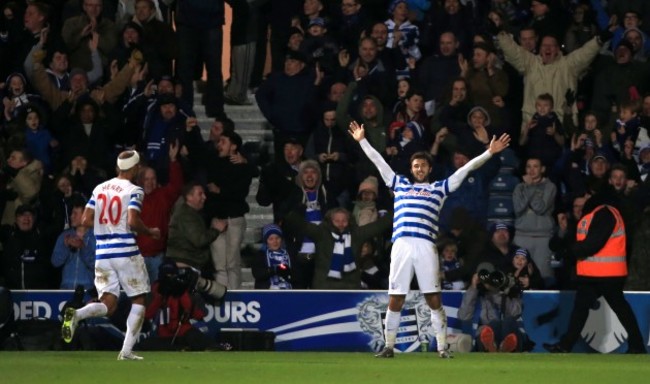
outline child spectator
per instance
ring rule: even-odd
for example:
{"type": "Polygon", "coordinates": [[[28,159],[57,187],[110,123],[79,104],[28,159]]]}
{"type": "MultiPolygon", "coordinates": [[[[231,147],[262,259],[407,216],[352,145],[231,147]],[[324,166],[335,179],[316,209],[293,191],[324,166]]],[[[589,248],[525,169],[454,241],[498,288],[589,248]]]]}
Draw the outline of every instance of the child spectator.
{"type": "Polygon", "coordinates": [[[406,108],[405,102],[406,96],[409,91],[412,87],[410,78],[402,78],[397,81],[397,100],[394,105],[392,110],[393,116],[397,116],[398,113],[402,111],[406,108]]]}
{"type": "Polygon", "coordinates": [[[511,264],[510,268],[506,268],[506,272],[512,273],[514,277],[518,280],[519,285],[522,290],[538,290],[544,288],[544,281],[539,270],[533,261],[527,249],[523,248],[518,248],[512,258],[511,264]]]}
{"type": "MultiPolygon", "coordinates": [[[[611,135],[612,144],[617,151],[621,152],[624,147],[627,140],[634,142],[636,142],[640,128],[640,118],[638,115],[638,107],[636,102],[632,101],[626,101],[619,104],[619,117],[616,121],[616,125],[611,135]]],[[[635,146],[634,151],[634,157],[638,159],[638,154],[639,148],[635,146]]]]}
{"type": "MultiPolygon", "coordinates": [[[[441,270],[444,272],[452,271],[461,268],[462,264],[462,260],[458,258],[458,245],[452,240],[444,240],[438,245],[439,253],[441,256],[441,270]]],[[[465,282],[462,280],[458,280],[450,281],[443,278],[442,284],[443,290],[461,290],[465,289],[465,282]]]]}
{"type": "Polygon", "coordinates": [[[389,165],[399,174],[409,174],[410,170],[410,158],[414,153],[427,150],[423,140],[423,129],[421,125],[414,121],[410,121],[405,124],[399,121],[394,128],[392,124],[389,134],[390,139],[386,149],[386,153],[389,157],[389,165]]]}
{"type": "Polygon", "coordinates": [[[331,75],[338,65],[338,46],[337,42],[327,35],[328,30],[324,19],[319,17],[310,20],[306,32],[304,39],[300,45],[300,50],[305,53],[308,59],[312,62],[319,65],[321,70],[327,75],[331,75]]]}
{"type": "Polygon", "coordinates": [[[25,143],[28,150],[34,158],[42,162],[45,173],[47,175],[51,174],[53,168],[52,159],[52,149],[58,147],[58,141],[53,138],[49,130],[44,127],[44,121],[41,112],[36,108],[32,107],[28,107],[26,111],[24,135],[25,135],[25,143]]]}
{"type": "Polygon", "coordinates": [[[274,224],[268,224],[262,228],[262,248],[252,270],[255,281],[255,289],[292,289],[291,280],[291,259],[289,254],[283,244],[283,234],[281,228],[274,224]]]}
{"type": "Polygon", "coordinates": [[[524,148],[527,158],[539,158],[548,170],[552,170],[555,163],[562,153],[564,142],[564,133],[562,125],[554,109],[554,99],[550,94],[546,93],[538,96],[535,103],[535,108],[536,112],[528,123],[522,126],[520,141],[520,145],[524,148]]]}
{"type": "Polygon", "coordinates": [[[414,121],[418,123],[423,127],[428,126],[428,118],[424,106],[424,100],[422,92],[411,87],[408,90],[404,96],[401,108],[395,110],[393,120],[406,123],[410,121],[414,121]]]}
{"type": "Polygon", "coordinates": [[[598,150],[602,147],[604,143],[602,130],[599,126],[598,117],[594,111],[589,111],[585,113],[583,121],[583,126],[578,131],[578,135],[585,133],[585,139],[589,139],[589,140],[598,150]]]}

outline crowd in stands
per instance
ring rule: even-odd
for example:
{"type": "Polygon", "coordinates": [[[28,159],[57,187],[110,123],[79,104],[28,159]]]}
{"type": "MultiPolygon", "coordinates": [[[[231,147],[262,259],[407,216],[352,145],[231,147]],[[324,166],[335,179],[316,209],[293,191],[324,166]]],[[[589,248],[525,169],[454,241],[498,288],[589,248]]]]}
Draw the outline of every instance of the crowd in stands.
{"type": "MultiPolygon", "coordinates": [[[[187,208],[201,212],[211,245],[208,263],[201,266],[204,275],[230,290],[241,287],[241,253],[251,180],[259,175],[258,204],[273,207],[273,219],[261,233],[262,248],[251,265],[258,289],[387,289],[392,200],[376,169],[347,132],[351,120],[363,123],[368,141],[399,174],[410,175],[410,155],[423,150],[434,156],[431,181],[444,179],[486,149],[492,137],[507,133],[513,137],[513,148],[472,173],[444,204],[437,231],[445,288],[470,288],[477,265],[486,261],[515,275],[526,289],[572,289],[572,258],[557,258],[573,242],[585,197],[602,192],[616,197],[625,221],[630,269],[627,290],[648,290],[650,223],[650,61],[650,2],[639,0],[218,0],[0,0],[0,134],[1,286],[18,289],[93,287],[95,241],[92,231],[81,227],[81,212],[95,185],[115,175],[115,157],[126,148],[136,148],[144,161],[137,183],[145,189],[142,217],[147,226],[161,228],[161,239],[137,238],[153,283],[166,255],[171,213],[185,200],[187,208]],[[251,92],[273,131],[275,159],[260,164],[261,155],[245,151],[236,124],[224,114],[224,104],[245,105],[251,92]],[[221,65],[225,2],[232,6],[231,76],[224,87],[221,65]],[[201,101],[213,123],[204,142],[194,109],[194,84],[204,73],[208,74],[201,101]],[[267,55],[271,58],[271,73],[263,73],[267,55]],[[496,179],[515,181],[500,189],[496,179]],[[504,204],[494,209],[497,191],[504,204]]],[[[176,242],[174,252],[194,249],[176,242]]]]}

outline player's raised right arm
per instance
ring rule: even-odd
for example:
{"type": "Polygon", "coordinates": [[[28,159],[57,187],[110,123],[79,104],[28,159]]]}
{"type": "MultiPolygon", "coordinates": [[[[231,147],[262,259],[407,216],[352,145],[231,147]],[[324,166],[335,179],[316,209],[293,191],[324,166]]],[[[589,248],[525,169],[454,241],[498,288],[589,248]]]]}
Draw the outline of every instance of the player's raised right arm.
{"type": "Polygon", "coordinates": [[[392,188],[395,181],[395,173],[386,162],[379,152],[377,152],[365,138],[365,131],[363,125],[359,125],[356,121],[351,121],[349,128],[349,132],[354,139],[359,143],[364,152],[377,168],[385,183],[388,187],[392,188]]]}

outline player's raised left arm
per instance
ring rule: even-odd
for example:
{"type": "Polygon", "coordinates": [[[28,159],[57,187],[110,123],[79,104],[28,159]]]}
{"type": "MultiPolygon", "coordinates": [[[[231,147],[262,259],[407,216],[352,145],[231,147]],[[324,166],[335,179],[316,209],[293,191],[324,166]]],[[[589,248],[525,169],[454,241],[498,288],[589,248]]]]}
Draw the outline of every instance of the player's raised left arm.
{"type": "Polygon", "coordinates": [[[508,147],[511,139],[508,134],[504,133],[498,139],[494,135],[486,151],[480,155],[474,158],[462,167],[458,169],[455,173],[448,178],[448,187],[450,192],[452,192],[458,188],[470,172],[479,168],[492,157],[492,155],[499,153],[508,147]]]}

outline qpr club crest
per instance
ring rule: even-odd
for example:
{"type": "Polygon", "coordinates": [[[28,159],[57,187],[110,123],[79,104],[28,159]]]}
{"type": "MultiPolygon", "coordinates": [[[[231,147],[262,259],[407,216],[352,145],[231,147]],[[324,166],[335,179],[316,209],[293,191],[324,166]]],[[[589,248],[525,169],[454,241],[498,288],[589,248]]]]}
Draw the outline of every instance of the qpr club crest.
{"type": "MultiPolygon", "coordinates": [[[[395,347],[396,352],[410,352],[419,350],[421,343],[434,340],[430,317],[430,310],[423,299],[423,295],[419,292],[412,292],[407,295],[404,305],[402,309],[395,347]]],[[[382,350],[385,344],[384,335],[385,321],[385,317],[388,305],[388,296],[384,295],[376,295],[368,298],[357,305],[358,311],[358,321],[363,332],[371,336],[370,347],[373,351],[378,352],[382,350]]]]}

